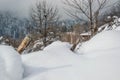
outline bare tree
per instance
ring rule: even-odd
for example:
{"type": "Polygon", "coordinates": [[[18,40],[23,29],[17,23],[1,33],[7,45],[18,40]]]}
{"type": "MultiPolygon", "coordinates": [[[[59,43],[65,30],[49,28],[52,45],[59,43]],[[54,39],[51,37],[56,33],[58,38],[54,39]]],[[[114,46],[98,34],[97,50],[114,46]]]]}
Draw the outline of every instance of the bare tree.
{"type": "Polygon", "coordinates": [[[89,28],[91,32],[92,37],[97,31],[98,29],[97,25],[98,27],[98,17],[103,9],[105,8],[106,4],[108,1],[109,0],[65,0],[64,3],[66,5],[72,8],[68,9],[64,9],[66,10],[68,15],[75,18],[76,19],[84,20],[85,22],[85,20],[89,21],[90,25],[89,28]]]}
{"type": "Polygon", "coordinates": [[[52,6],[47,3],[46,0],[42,0],[44,1],[37,2],[34,8],[32,8],[32,11],[31,16],[33,20],[33,22],[34,20],[37,25],[37,29],[39,30],[39,34],[40,32],[43,36],[44,38],[43,42],[44,40],[44,44],[46,47],[46,43],[47,31],[47,27],[51,24],[52,24],[58,20],[59,19],[58,10],[56,6],[52,6]]]}
{"type": "Polygon", "coordinates": [[[112,7],[105,12],[103,16],[107,17],[105,16],[112,16],[110,17],[115,16],[116,16],[120,17],[120,1],[118,1],[117,4],[112,7]]]}

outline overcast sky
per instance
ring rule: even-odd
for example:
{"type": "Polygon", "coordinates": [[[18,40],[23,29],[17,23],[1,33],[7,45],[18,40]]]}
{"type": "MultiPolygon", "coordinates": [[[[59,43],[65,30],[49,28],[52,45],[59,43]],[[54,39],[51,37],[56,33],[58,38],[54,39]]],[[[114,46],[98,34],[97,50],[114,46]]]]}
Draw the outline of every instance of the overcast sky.
{"type": "MultiPolygon", "coordinates": [[[[38,1],[40,0],[0,0],[0,10],[9,10],[14,12],[22,16],[26,16],[29,15],[29,11],[32,6],[38,1]]],[[[61,5],[61,0],[46,0],[53,4],[58,5],[60,7],[59,5],[61,5]]],[[[61,10],[63,8],[59,9],[61,10]]],[[[60,12],[61,12],[62,11],[60,11],[60,12]]]]}
{"type": "MultiPolygon", "coordinates": [[[[21,16],[25,16],[25,17],[29,15],[30,6],[31,8],[35,3],[36,1],[40,1],[38,0],[0,0],[0,10],[9,10],[14,12],[20,15],[21,16]]],[[[64,15],[63,5],[62,4],[62,0],[46,0],[49,2],[53,4],[58,6],[59,9],[61,14],[64,15]]],[[[112,2],[116,0],[111,0],[112,2]]]]}

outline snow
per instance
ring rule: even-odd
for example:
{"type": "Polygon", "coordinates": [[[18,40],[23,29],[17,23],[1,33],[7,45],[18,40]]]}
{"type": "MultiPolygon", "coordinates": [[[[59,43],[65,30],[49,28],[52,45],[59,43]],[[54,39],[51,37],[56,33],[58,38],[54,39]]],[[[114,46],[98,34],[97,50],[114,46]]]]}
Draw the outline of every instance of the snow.
{"type": "Polygon", "coordinates": [[[91,32],[87,32],[79,34],[82,36],[87,35],[91,35],[91,32]]]}
{"type": "MultiPolygon", "coordinates": [[[[90,41],[94,40],[98,41],[95,43],[100,44],[99,42],[99,40],[101,36],[105,34],[104,38],[101,39],[104,39],[108,35],[113,38],[116,38],[113,40],[117,41],[116,43],[115,41],[115,47],[113,44],[113,48],[109,47],[106,48],[106,50],[102,49],[99,51],[100,50],[92,51],[88,52],[88,54],[84,53],[85,54],[81,55],[74,53],[71,51],[70,50],[71,45],[67,43],[58,41],[53,43],[45,48],[43,51],[36,52],[24,55],[22,55],[22,58],[24,65],[25,70],[24,75],[24,80],[120,80],[120,65],[119,60],[120,62],[120,56],[119,51],[120,53],[120,47],[118,41],[120,41],[116,39],[119,39],[118,34],[120,33],[117,31],[110,31],[106,32],[103,32],[95,36],[96,39],[93,39],[90,41]]],[[[79,53],[81,53],[81,50],[79,50],[79,53]]],[[[89,46],[90,43],[88,44],[87,42],[88,46],[89,46]]],[[[106,43],[105,39],[103,42],[105,41],[106,43]]],[[[108,42],[109,43],[110,39],[108,42]]],[[[96,49],[95,46],[94,48],[96,49]]],[[[112,45],[111,43],[110,45],[112,45]]],[[[87,50],[86,51],[87,53],[87,50]]]]}
{"type": "Polygon", "coordinates": [[[118,22],[120,22],[120,18],[119,17],[118,22]]]}
{"type": "Polygon", "coordinates": [[[8,76],[5,72],[5,68],[4,61],[1,57],[0,55],[0,80],[11,80],[6,76],[8,76]]]}
{"type": "Polygon", "coordinates": [[[120,26],[119,26],[114,30],[119,30],[120,32],[120,26]]]}
{"type": "Polygon", "coordinates": [[[99,33],[90,40],[89,41],[84,43],[79,50],[81,54],[82,53],[89,53],[94,51],[98,51],[112,49],[120,47],[120,45],[117,44],[120,44],[120,31],[110,30],[112,31],[104,31],[100,33],[99,33]]]}
{"type": "Polygon", "coordinates": [[[1,60],[0,65],[0,80],[22,80],[23,71],[22,62],[20,56],[12,47],[3,45],[0,45],[0,62],[1,60]]]}
{"type": "Polygon", "coordinates": [[[118,16],[114,16],[111,18],[115,20],[114,21],[103,25],[104,26],[99,27],[98,30],[99,32],[103,31],[114,30],[120,30],[120,29],[116,29],[119,27],[120,27],[120,18],[116,17],[118,16]]]}
{"type": "Polygon", "coordinates": [[[1,41],[3,38],[3,36],[1,36],[0,39],[1,41]]]}
{"type": "MultiPolygon", "coordinates": [[[[72,64],[75,64],[79,59],[79,57],[68,49],[72,46],[67,43],[63,43],[59,41],[56,42],[55,42],[48,46],[42,51],[37,52],[26,55],[24,55],[22,56],[25,69],[25,71],[24,76],[25,80],[32,80],[36,79],[47,80],[56,80],[54,79],[61,80],[65,80],[63,79],[69,80],[74,80],[76,76],[71,76],[74,78],[70,79],[70,77],[68,76],[75,75],[74,70],[75,69],[72,69],[74,65],[72,64]],[[73,71],[73,73],[70,73],[70,71],[73,71]]],[[[75,71],[77,71],[76,69],[75,71]]]]}
{"type": "MultiPolygon", "coordinates": [[[[3,45],[0,45],[0,80],[120,80],[120,34],[120,28],[119,24],[111,25],[114,27],[113,28],[108,30],[104,30],[96,35],[91,39],[89,41],[85,42],[77,49],[76,48],[76,53],[70,50],[71,46],[70,44],[66,42],[56,41],[46,47],[41,51],[39,51],[27,54],[24,54],[20,56],[12,47],[3,45]],[[22,57],[22,62],[21,60],[22,57]],[[24,73],[23,71],[24,69],[24,73]]],[[[118,21],[119,21],[119,19],[115,19],[118,21]]],[[[106,27],[105,27],[106,29],[108,28],[106,27]]]]}
{"type": "Polygon", "coordinates": [[[38,40],[34,42],[35,44],[34,43],[33,48],[35,48],[39,45],[43,45],[44,44],[42,40],[38,40]]]}
{"type": "Polygon", "coordinates": [[[1,63],[0,64],[0,80],[115,80],[120,80],[120,53],[119,55],[120,49],[120,44],[119,46],[120,36],[119,38],[120,31],[114,30],[111,30],[107,31],[103,31],[95,36],[90,40],[89,41],[82,44],[78,51],[79,54],[72,52],[71,49],[70,51],[71,46],[69,43],[58,41],[54,42],[46,47],[45,46],[44,50],[31,53],[27,54],[21,55],[22,59],[22,64],[19,55],[12,47],[3,45],[0,46],[0,55],[1,53],[0,59],[1,63]],[[22,68],[24,68],[24,72],[23,74],[23,69],[22,68]],[[22,73],[23,75],[23,79],[22,78],[22,73]],[[81,54],[82,52],[82,55],[79,55],[81,54]],[[23,67],[22,66],[23,63],[23,67]]]}

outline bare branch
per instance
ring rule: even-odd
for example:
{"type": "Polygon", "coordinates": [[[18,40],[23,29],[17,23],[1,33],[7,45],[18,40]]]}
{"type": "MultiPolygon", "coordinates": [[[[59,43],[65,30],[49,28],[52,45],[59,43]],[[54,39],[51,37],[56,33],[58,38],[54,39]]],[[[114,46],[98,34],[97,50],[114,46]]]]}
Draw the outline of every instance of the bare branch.
{"type": "Polygon", "coordinates": [[[87,17],[88,20],[90,24],[91,33],[95,32],[94,31],[94,27],[98,27],[98,26],[93,26],[94,22],[96,25],[98,24],[98,17],[102,9],[103,10],[107,4],[108,0],[65,0],[64,3],[66,5],[70,7],[73,11],[70,10],[69,12],[69,9],[65,11],[68,12],[69,17],[70,16],[72,16],[78,19],[81,19],[81,16],[79,15],[83,14],[86,18],[87,17]],[[95,6],[98,5],[97,7],[95,6]]]}

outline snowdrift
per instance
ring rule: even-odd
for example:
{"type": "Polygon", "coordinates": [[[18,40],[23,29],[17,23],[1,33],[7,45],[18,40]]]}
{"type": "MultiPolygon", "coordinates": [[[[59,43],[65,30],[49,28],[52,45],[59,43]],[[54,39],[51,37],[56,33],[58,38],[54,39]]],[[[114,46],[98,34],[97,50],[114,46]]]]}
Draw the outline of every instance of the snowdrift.
{"type": "MultiPolygon", "coordinates": [[[[120,49],[120,48],[117,43],[115,47],[114,45],[114,49],[110,49],[110,48],[105,51],[101,49],[101,51],[91,52],[95,55],[89,54],[91,55],[78,55],[70,51],[70,47],[71,47],[68,43],[64,43],[59,41],[57,41],[48,46],[42,51],[32,53],[24,55],[22,55],[22,59],[24,64],[25,73],[24,71],[24,80],[120,80],[120,59],[120,53],[119,55],[120,49]],[[117,49],[116,47],[117,45],[117,49]]],[[[119,34],[119,32],[116,32],[112,31],[110,32],[105,32],[106,35],[111,33],[119,34]]],[[[102,37],[100,35],[100,33],[98,37],[96,35],[96,38],[102,37]]],[[[96,42],[98,45],[99,41],[98,40],[98,43],[96,42]]],[[[119,38],[114,38],[117,39],[119,38]]],[[[101,34],[103,34],[102,32],[101,34]]],[[[118,37],[117,35],[116,37],[118,37]]]]}
{"type": "Polygon", "coordinates": [[[1,45],[0,48],[0,80],[115,80],[120,80],[120,36],[120,32],[118,27],[117,27],[113,29],[115,30],[107,30],[103,31],[95,36],[90,40],[82,44],[82,46],[78,49],[77,53],[81,53],[84,55],[80,55],[75,53],[70,50],[71,46],[69,43],[62,42],[58,41],[54,42],[45,48],[44,49],[44,50],[22,55],[22,64],[20,56],[12,47],[8,46],[1,45]],[[24,73],[23,73],[23,69],[24,67],[24,73]],[[22,73],[23,75],[23,79],[22,78],[22,73]]]}
{"type": "Polygon", "coordinates": [[[0,80],[22,80],[23,70],[21,58],[19,54],[11,47],[10,46],[0,45],[0,80]]]}
{"type": "Polygon", "coordinates": [[[80,48],[78,52],[80,53],[84,53],[97,52],[105,50],[113,49],[118,48],[120,47],[119,43],[120,45],[120,31],[111,30],[109,31],[104,31],[100,33],[95,36],[90,40],[84,43],[83,44],[80,48]]]}

